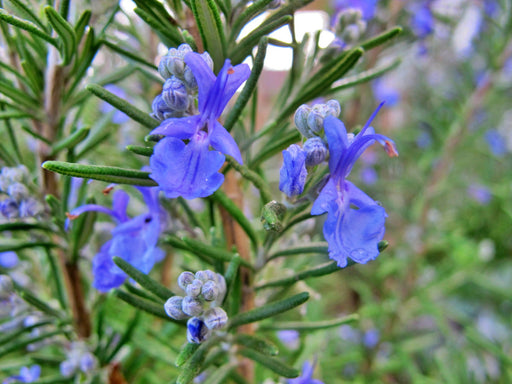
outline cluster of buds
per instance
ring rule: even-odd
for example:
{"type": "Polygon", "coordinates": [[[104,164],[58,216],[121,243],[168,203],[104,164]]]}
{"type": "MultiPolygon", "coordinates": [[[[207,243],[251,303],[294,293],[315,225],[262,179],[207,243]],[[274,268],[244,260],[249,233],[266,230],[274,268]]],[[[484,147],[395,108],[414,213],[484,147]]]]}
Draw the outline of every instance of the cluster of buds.
{"type": "Polygon", "coordinates": [[[213,330],[217,330],[222,328],[227,324],[228,318],[227,314],[220,306],[224,299],[226,292],[226,284],[224,276],[209,270],[194,272],[182,272],[178,278],[178,284],[185,292],[187,296],[174,296],[168,299],[164,306],[166,312],[168,316],[174,319],[179,320],[189,319],[187,323],[187,338],[190,343],[201,343],[209,338],[213,330]]]}
{"type": "Polygon", "coordinates": [[[335,33],[338,38],[342,43],[342,45],[347,46],[353,44],[359,40],[366,30],[367,26],[366,22],[363,18],[362,11],[357,8],[349,8],[342,11],[338,14],[335,33]]]}
{"type": "MultiPolygon", "coordinates": [[[[165,56],[161,60],[159,64],[158,70],[160,74],[165,80],[162,91],[154,100],[152,104],[153,113],[150,115],[158,120],[162,121],[168,118],[182,117],[194,114],[195,102],[198,86],[195,78],[190,68],[185,64],[185,57],[187,53],[193,52],[192,48],[187,44],[182,44],[177,48],[171,48],[165,56]]],[[[200,55],[213,71],[213,61],[207,52],[200,55]]]]}
{"type": "Polygon", "coordinates": [[[79,341],[71,343],[67,357],[60,365],[60,371],[62,375],[66,377],[70,377],[81,371],[86,374],[92,371],[96,368],[97,364],[96,358],[94,356],[88,349],[85,343],[79,341]]]}
{"type": "Polygon", "coordinates": [[[323,104],[316,104],[311,107],[305,104],[301,105],[297,110],[294,117],[294,121],[296,126],[299,131],[306,139],[302,147],[296,144],[292,144],[287,150],[283,151],[283,155],[285,166],[281,168],[280,177],[280,190],[284,192],[287,196],[296,196],[303,193],[308,173],[307,167],[313,167],[320,164],[325,161],[328,154],[328,150],[324,136],[324,121],[327,116],[339,117],[342,108],[337,100],[330,100],[323,104]]]}
{"type": "Polygon", "coordinates": [[[8,219],[32,217],[39,215],[43,211],[43,207],[41,203],[29,195],[29,191],[26,185],[28,182],[29,173],[26,167],[22,165],[15,167],[3,167],[0,173],[0,216],[8,219]]]}

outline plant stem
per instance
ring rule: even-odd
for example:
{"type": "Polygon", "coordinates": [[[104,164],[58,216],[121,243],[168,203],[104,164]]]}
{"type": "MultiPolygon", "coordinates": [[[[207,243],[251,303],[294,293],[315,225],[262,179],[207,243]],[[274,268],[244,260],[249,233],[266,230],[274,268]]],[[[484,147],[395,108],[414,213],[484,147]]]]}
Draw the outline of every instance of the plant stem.
{"type": "MultiPolygon", "coordinates": [[[[248,237],[244,231],[236,221],[221,207],[220,209],[226,240],[226,245],[230,250],[234,245],[241,258],[251,263],[250,246],[250,242],[248,237]]],[[[241,307],[241,311],[245,312],[254,308],[254,301],[253,274],[250,269],[242,266],[240,269],[240,277],[242,284],[241,307]]],[[[223,186],[225,194],[241,209],[243,205],[243,197],[242,192],[234,171],[232,170],[226,173],[223,186]]],[[[245,357],[240,363],[239,372],[248,382],[252,382],[254,375],[254,363],[245,357]]],[[[254,333],[254,324],[248,324],[240,327],[240,333],[250,334],[254,333]]]]}

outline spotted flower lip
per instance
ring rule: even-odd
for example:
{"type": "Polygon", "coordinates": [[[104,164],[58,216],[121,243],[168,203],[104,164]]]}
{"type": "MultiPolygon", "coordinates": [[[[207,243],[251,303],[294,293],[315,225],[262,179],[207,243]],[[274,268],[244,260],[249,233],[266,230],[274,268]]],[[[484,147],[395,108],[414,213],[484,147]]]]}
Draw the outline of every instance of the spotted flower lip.
{"type": "MultiPolygon", "coordinates": [[[[92,263],[94,279],[93,286],[101,292],[106,292],[123,284],[128,276],[114,264],[113,259],[114,255],[120,257],[144,273],[149,273],[155,263],[163,259],[164,251],[157,247],[158,238],[164,223],[165,214],[158,202],[158,188],[136,187],[143,196],[145,203],[148,208],[147,212],[133,218],[129,217],[126,212],[130,198],[127,193],[121,190],[115,190],[113,197],[113,209],[94,204],[89,204],[76,208],[68,214],[68,218],[73,219],[86,212],[93,211],[108,214],[119,223],[111,232],[113,237],[104,244],[94,258],[92,263]]],[[[70,225],[68,220],[66,225],[70,225]]]]}
{"type": "Polygon", "coordinates": [[[250,69],[246,64],[240,64],[233,67],[228,58],[225,62],[217,77],[199,54],[192,52],[185,55],[185,62],[194,75],[198,85],[198,114],[193,116],[166,119],[155,129],[150,133],[166,136],[155,146],[154,153],[150,160],[151,173],[150,177],[156,181],[167,197],[172,198],[180,196],[189,199],[209,196],[223,184],[224,176],[218,172],[225,160],[225,155],[229,155],[242,164],[242,157],[238,146],[233,138],[225,128],[217,121],[231,98],[243,82],[249,77],[250,69]],[[186,144],[181,140],[190,140],[186,144]]]}
{"type": "Polygon", "coordinates": [[[331,116],[326,117],[324,124],[325,133],[329,148],[329,178],[313,205],[311,211],[312,215],[328,214],[324,225],[323,232],[328,244],[329,256],[341,267],[346,267],[348,258],[358,263],[365,263],[376,258],[379,253],[378,244],[383,238],[385,229],[384,225],[387,215],[383,207],[346,179],[355,163],[365,150],[376,142],[382,145],[389,156],[394,157],[398,155],[394,142],[384,135],[376,134],[370,126],[373,119],[383,105],[382,103],[373,114],[359,133],[350,142],[343,122],[331,116]]]}

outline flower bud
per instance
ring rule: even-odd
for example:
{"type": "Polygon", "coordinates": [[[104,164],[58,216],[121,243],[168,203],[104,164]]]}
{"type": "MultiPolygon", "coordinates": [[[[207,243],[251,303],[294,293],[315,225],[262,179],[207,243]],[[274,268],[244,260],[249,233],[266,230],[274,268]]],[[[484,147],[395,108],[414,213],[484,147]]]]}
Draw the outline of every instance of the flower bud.
{"type": "Polygon", "coordinates": [[[202,281],[198,279],[194,279],[191,283],[187,285],[185,290],[187,295],[187,296],[196,297],[201,293],[201,288],[203,287],[203,283],[202,281]]]}
{"type": "Polygon", "coordinates": [[[313,137],[314,134],[309,127],[308,122],[308,117],[312,109],[307,105],[303,103],[296,111],[294,117],[294,121],[297,128],[303,136],[308,137],[313,137]]]}
{"type": "MultiPolygon", "coordinates": [[[[324,118],[323,113],[319,110],[317,110],[313,109],[308,116],[307,121],[308,126],[310,130],[316,134],[320,133],[323,129],[323,124],[324,118]]],[[[309,137],[313,137],[315,136],[311,136],[309,137]]]]}
{"type": "Polygon", "coordinates": [[[222,308],[218,307],[214,307],[206,311],[204,315],[204,322],[207,328],[211,330],[223,328],[228,322],[228,317],[226,313],[222,308]]]}
{"type": "Polygon", "coordinates": [[[181,112],[171,109],[163,99],[161,93],[155,97],[152,103],[152,113],[149,115],[155,119],[162,121],[169,118],[174,117],[180,117],[181,112]]]}
{"type": "Polygon", "coordinates": [[[5,199],[0,202],[0,214],[9,219],[18,217],[19,215],[19,208],[18,204],[14,199],[11,198],[5,199]]]}
{"type": "Polygon", "coordinates": [[[28,196],[28,190],[26,186],[25,185],[18,182],[16,182],[12,184],[7,188],[7,194],[12,198],[18,202],[19,202],[24,199],[28,196]]]}
{"type": "Polygon", "coordinates": [[[163,78],[167,79],[173,76],[173,75],[182,78],[185,67],[184,58],[187,53],[192,52],[191,47],[187,44],[181,44],[177,49],[173,48],[169,49],[168,53],[162,58],[159,64],[158,70],[160,74],[163,78]]]}
{"type": "Polygon", "coordinates": [[[172,296],[172,297],[168,299],[164,305],[164,308],[167,315],[172,318],[177,320],[181,320],[187,318],[188,316],[183,312],[182,307],[183,297],[179,296],[172,296]]]}
{"type": "Polygon", "coordinates": [[[310,138],[304,143],[303,149],[306,153],[306,157],[305,162],[306,166],[314,166],[322,163],[325,159],[328,151],[322,139],[318,137],[310,138]]]}
{"type": "Polygon", "coordinates": [[[219,289],[216,282],[212,280],[208,280],[203,286],[202,284],[202,290],[201,292],[205,300],[209,301],[213,301],[217,298],[219,293],[219,289]]]}
{"type": "Polygon", "coordinates": [[[329,114],[335,117],[339,117],[339,116],[341,112],[341,107],[338,101],[333,99],[328,101],[327,100],[326,106],[327,106],[329,110],[329,114]]]}
{"type": "Polygon", "coordinates": [[[189,99],[186,87],[184,83],[176,77],[174,76],[166,80],[163,87],[162,93],[162,97],[168,107],[176,111],[184,111],[188,108],[189,104],[189,99]]]}
{"type": "Polygon", "coordinates": [[[206,282],[209,280],[211,280],[216,281],[217,279],[216,273],[210,270],[203,270],[205,271],[200,271],[196,272],[195,277],[200,280],[204,282],[206,282]]]}
{"type": "Polygon", "coordinates": [[[186,290],[186,287],[190,284],[195,280],[195,277],[193,273],[188,271],[181,273],[178,278],[178,285],[184,290],[186,290]]]}
{"type": "Polygon", "coordinates": [[[60,365],[60,372],[64,377],[68,377],[73,375],[77,367],[76,366],[76,362],[71,360],[64,360],[60,365]]]}
{"type": "Polygon", "coordinates": [[[262,210],[261,221],[265,230],[269,231],[280,232],[282,231],[283,227],[281,220],[283,215],[286,211],[285,205],[274,200],[265,205],[262,210]]]}
{"type": "Polygon", "coordinates": [[[20,205],[19,206],[19,216],[22,217],[33,217],[38,215],[42,213],[44,209],[44,208],[40,202],[33,198],[29,197],[28,199],[21,201],[20,205]]]}
{"type": "Polygon", "coordinates": [[[222,275],[217,273],[217,286],[219,290],[219,292],[216,301],[220,303],[222,303],[222,302],[227,291],[227,287],[225,279],[222,275]]]}
{"type": "Polygon", "coordinates": [[[196,317],[193,317],[187,321],[187,339],[190,343],[194,343],[198,344],[208,339],[211,333],[210,331],[203,321],[196,317]]]}
{"type": "Polygon", "coordinates": [[[190,296],[187,296],[183,298],[182,305],[182,311],[186,314],[190,316],[198,316],[202,314],[204,310],[203,306],[201,301],[195,298],[190,296]]]}

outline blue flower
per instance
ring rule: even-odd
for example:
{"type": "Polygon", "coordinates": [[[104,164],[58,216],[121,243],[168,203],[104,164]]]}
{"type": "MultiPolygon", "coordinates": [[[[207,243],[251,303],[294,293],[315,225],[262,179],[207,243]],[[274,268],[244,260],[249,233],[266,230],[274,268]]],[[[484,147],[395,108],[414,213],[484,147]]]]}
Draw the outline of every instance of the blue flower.
{"type": "Polygon", "coordinates": [[[384,224],[387,214],[381,206],[353,184],[346,180],[355,162],[368,147],[377,142],[383,145],[389,156],[398,156],[394,143],[388,137],[375,133],[369,125],[380,108],[382,103],[357,136],[355,136],[350,142],[343,122],[331,116],[326,117],[324,126],[330,154],[329,163],[330,174],[327,182],[312,207],[311,214],[318,215],[328,212],[327,219],[324,225],[323,232],[328,244],[330,258],[336,261],[339,267],[346,267],[348,257],[358,263],[365,263],[376,258],[379,254],[378,242],[382,240],[384,233],[384,224]]]}
{"type": "Polygon", "coordinates": [[[225,160],[224,154],[230,155],[242,164],[242,159],[238,146],[232,137],[222,125],[217,121],[229,101],[239,87],[249,77],[250,69],[245,63],[232,67],[230,61],[226,60],[224,66],[216,77],[208,65],[199,54],[192,52],[186,54],[184,60],[194,75],[198,85],[198,106],[199,114],[180,118],[169,118],[163,121],[152,133],[166,136],[155,146],[153,155],[150,160],[151,173],[150,177],[157,182],[168,198],[173,198],[181,196],[187,199],[209,196],[223,184],[224,177],[219,171],[225,160]],[[188,140],[187,144],[182,140],[188,140]]]}
{"type": "Polygon", "coordinates": [[[292,196],[299,195],[303,192],[307,174],[305,163],[306,159],[306,153],[299,145],[293,144],[288,149],[283,151],[283,158],[284,160],[283,165],[280,170],[280,180],[279,189],[288,196],[292,196]]]}
{"type": "Polygon", "coordinates": [[[12,268],[16,267],[18,265],[19,261],[18,257],[16,253],[12,251],[8,251],[6,252],[0,252],[0,267],[9,269],[12,268]]]}
{"type": "Polygon", "coordinates": [[[38,365],[34,365],[29,368],[24,366],[20,370],[19,375],[12,376],[4,380],[2,384],[6,384],[18,382],[27,383],[31,383],[39,379],[41,370],[41,367],[38,365]]]}
{"type": "Polygon", "coordinates": [[[67,215],[72,219],[85,212],[95,211],[107,214],[113,217],[118,223],[117,227],[112,230],[112,239],[105,243],[93,259],[93,271],[94,277],[93,286],[100,291],[105,292],[122,284],[126,280],[127,276],[122,270],[117,267],[113,261],[114,256],[120,257],[144,273],[149,273],[155,263],[163,259],[164,251],[157,247],[158,237],[164,224],[164,213],[158,202],[158,188],[138,187],[148,208],[148,212],[130,219],[126,213],[129,200],[128,194],[121,190],[115,192],[113,198],[113,210],[99,205],[88,204],[75,209],[67,215]]]}
{"type": "Polygon", "coordinates": [[[433,32],[434,28],[434,18],[428,1],[421,2],[423,3],[411,5],[411,12],[413,15],[411,22],[411,26],[415,34],[421,39],[425,38],[433,32]]]}
{"type": "Polygon", "coordinates": [[[301,376],[294,379],[289,379],[286,384],[324,384],[322,381],[318,380],[312,378],[315,366],[315,364],[312,364],[308,361],[306,361],[303,366],[302,370],[302,374],[301,376]]]}
{"type": "Polygon", "coordinates": [[[377,0],[333,0],[333,5],[336,11],[341,11],[350,8],[357,9],[361,10],[362,16],[363,14],[363,19],[368,20],[373,18],[375,11],[377,7],[377,0]]]}

